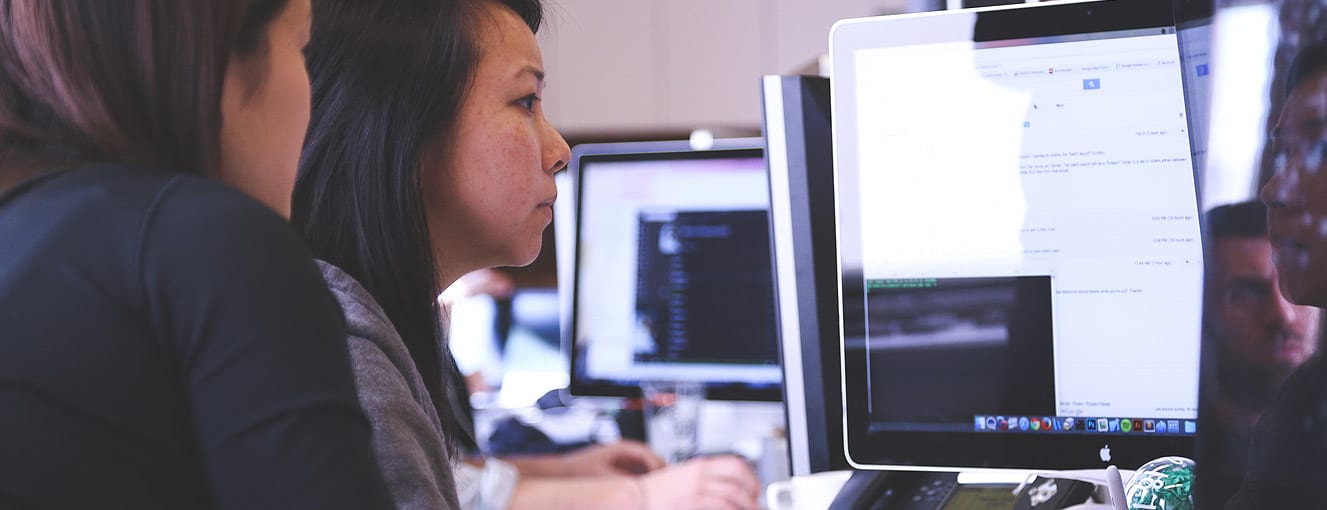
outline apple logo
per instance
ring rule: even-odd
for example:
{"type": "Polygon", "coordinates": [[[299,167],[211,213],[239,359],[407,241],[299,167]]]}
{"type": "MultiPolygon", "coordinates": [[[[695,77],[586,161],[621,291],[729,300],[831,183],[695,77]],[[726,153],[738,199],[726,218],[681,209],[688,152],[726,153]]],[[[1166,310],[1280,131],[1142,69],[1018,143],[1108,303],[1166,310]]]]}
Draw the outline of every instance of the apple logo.
{"type": "Polygon", "coordinates": [[[1102,462],[1111,462],[1111,457],[1110,446],[1107,444],[1100,449],[1099,454],[1100,458],[1102,462]]]}

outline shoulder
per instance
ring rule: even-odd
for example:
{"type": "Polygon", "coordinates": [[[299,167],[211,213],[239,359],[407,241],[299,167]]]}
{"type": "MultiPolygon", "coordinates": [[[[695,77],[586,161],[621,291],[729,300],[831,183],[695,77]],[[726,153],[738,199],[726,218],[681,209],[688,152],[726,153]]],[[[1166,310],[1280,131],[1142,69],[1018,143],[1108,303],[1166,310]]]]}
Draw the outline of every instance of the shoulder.
{"type": "Polygon", "coordinates": [[[370,293],[353,277],[340,268],[321,260],[315,260],[329,289],[341,308],[344,316],[352,363],[358,366],[365,363],[388,363],[408,382],[419,379],[414,363],[404,342],[385,312],[370,293]]]}
{"type": "MultiPolygon", "coordinates": [[[[171,284],[171,291],[188,292],[202,280],[245,273],[289,275],[298,273],[326,294],[312,267],[312,259],[292,227],[275,212],[220,182],[140,165],[94,164],[41,176],[19,185],[0,199],[4,220],[0,225],[0,236],[6,244],[0,252],[26,254],[30,258],[53,257],[99,269],[101,273],[120,275],[118,279],[104,284],[128,290],[127,298],[138,301],[150,278],[161,276],[156,283],[171,284]]],[[[291,279],[287,276],[269,283],[273,285],[291,279]]]]}
{"type": "Polygon", "coordinates": [[[347,324],[347,335],[358,337],[380,344],[382,339],[395,337],[399,342],[399,336],[387,315],[371,294],[353,277],[340,268],[325,261],[314,259],[329,289],[342,308],[347,324]]]}
{"type": "Polygon", "coordinates": [[[65,221],[72,220],[86,226],[133,222],[139,242],[211,237],[263,240],[274,236],[287,242],[299,240],[295,230],[279,214],[226,184],[207,178],[140,165],[120,164],[93,164],[40,177],[22,185],[6,208],[65,221]]]}
{"type": "Polygon", "coordinates": [[[243,209],[256,208],[260,210],[267,208],[222,183],[202,177],[169,171],[148,166],[124,164],[93,164],[38,177],[19,186],[14,202],[61,203],[66,211],[94,211],[100,213],[117,210],[135,211],[190,205],[195,199],[201,199],[204,203],[193,204],[195,209],[205,210],[207,205],[224,205],[243,209]]]}
{"type": "Polygon", "coordinates": [[[238,240],[251,239],[248,244],[271,241],[276,238],[282,241],[281,245],[296,244],[303,246],[295,229],[276,212],[239,191],[224,184],[196,176],[178,175],[171,178],[160,190],[151,205],[145,231],[162,230],[183,238],[198,237],[234,236],[238,240]]]}
{"type": "Polygon", "coordinates": [[[281,215],[239,191],[224,184],[200,177],[187,175],[173,175],[161,184],[144,212],[139,228],[136,259],[143,279],[171,286],[184,293],[190,284],[209,287],[212,291],[241,290],[246,294],[265,289],[284,292],[286,287],[299,288],[304,295],[314,290],[325,297],[327,293],[313,264],[313,258],[297,231],[281,215]]]}
{"type": "MultiPolygon", "coordinates": [[[[47,231],[104,229],[110,226],[131,223],[137,228],[162,196],[186,176],[142,166],[101,164],[89,165],[39,176],[24,182],[0,197],[0,203],[8,216],[38,223],[47,231]]],[[[117,237],[128,240],[133,238],[118,232],[117,237]]]]}

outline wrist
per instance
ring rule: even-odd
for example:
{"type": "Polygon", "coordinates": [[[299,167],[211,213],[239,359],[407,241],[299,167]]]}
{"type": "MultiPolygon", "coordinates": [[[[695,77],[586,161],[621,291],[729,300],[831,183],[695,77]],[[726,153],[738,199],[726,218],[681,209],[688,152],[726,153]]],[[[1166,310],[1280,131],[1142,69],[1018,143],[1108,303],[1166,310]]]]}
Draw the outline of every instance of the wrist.
{"type": "Polygon", "coordinates": [[[564,469],[561,459],[557,456],[524,456],[522,457],[507,458],[503,460],[515,466],[522,476],[531,477],[542,477],[565,476],[564,469]]]}
{"type": "Polygon", "coordinates": [[[636,504],[634,507],[640,510],[649,510],[648,490],[643,476],[632,476],[627,477],[632,486],[633,485],[637,495],[636,504]]]}

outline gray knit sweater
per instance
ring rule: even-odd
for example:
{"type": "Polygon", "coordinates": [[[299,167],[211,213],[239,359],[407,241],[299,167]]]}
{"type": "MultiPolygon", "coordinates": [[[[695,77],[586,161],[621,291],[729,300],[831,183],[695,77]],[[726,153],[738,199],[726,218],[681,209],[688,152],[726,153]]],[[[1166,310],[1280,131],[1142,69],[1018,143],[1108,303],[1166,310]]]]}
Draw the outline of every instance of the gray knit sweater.
{"type": "Polygon", "coordinates": [[[371,423],[376,458],[398,509],[459,509],[456,482],[443,438],[439,418],[405,344],[377,302],[357,281],[337,267],[318,260],[324,278],[343,309],[347,325],[347,341],[361,406],[371,423]]]}

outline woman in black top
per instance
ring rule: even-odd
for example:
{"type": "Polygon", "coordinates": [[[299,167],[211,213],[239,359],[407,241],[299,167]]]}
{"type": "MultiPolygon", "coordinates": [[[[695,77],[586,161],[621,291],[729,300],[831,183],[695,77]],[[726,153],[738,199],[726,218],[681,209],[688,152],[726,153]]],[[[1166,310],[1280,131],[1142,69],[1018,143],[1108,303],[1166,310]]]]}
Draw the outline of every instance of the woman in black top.
{"type": "Polygon", "coordinates": [[[292,174],[308,117],[309,90],[301,55],[311,17],[309,0],[0,0],[0,508],[381,508],[391,505],[370,449],[370,428],[358,405],[344,344],[342,316],[302,243],[279,214],[204,175],[262,184],[265,177],[292,174]]]}

